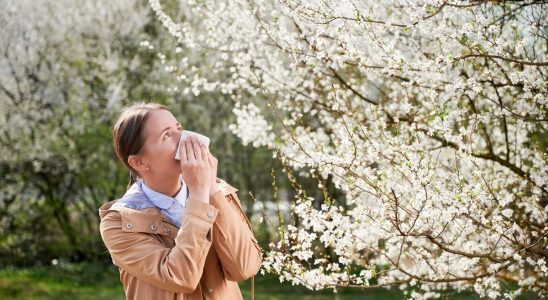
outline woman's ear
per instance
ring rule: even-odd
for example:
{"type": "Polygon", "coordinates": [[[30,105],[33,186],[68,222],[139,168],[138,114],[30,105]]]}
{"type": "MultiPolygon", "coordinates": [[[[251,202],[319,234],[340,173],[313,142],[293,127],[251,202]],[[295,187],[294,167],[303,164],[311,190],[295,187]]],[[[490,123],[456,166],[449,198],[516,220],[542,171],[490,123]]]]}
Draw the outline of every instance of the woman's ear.
{"type": "Polygon", "coordinates": [[[135,170],[140,174],[142,174],[146,172],[148,167],[141,157],[137,155],[130,155],[128,158],[128,164],[135,170]]]}

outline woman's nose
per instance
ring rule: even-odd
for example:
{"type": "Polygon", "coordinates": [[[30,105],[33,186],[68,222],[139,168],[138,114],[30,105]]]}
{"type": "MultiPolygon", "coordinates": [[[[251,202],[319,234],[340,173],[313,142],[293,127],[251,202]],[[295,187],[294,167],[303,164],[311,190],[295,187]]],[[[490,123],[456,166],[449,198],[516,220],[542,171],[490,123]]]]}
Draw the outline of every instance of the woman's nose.
{"type": "Polygon", "coordinates": [[[177,142],[180,143],[180,140],[182,135],[182,131],[177,130],[174,134],[174,136],[177,142]]]}

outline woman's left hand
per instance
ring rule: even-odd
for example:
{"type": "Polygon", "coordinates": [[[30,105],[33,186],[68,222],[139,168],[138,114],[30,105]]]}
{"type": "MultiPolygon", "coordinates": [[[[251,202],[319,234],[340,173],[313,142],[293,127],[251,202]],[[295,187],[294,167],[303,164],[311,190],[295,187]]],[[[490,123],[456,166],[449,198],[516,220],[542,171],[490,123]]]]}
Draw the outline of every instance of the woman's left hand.
{"type": "Polygon", "coordinates": [[[211,174],[211,181],[210,196],[216,193],[217,191],[218,185],[216,181],[217,175],[217,169],[218,161],[210,152],[208,147],[206,147],[210,166],[211,174]]]}

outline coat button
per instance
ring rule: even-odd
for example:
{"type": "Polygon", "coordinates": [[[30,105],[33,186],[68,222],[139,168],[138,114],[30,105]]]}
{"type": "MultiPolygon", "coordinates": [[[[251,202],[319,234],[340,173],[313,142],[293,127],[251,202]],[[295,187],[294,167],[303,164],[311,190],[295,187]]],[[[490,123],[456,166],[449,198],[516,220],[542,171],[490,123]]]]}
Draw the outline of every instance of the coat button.
{"type": "Polygon", "coordinates": [[[126,227],[130,229],[130,227],[131,229],[133,225],[131,223],[127,223],[126,226],[126,227]]]}
{"type": "Polygon", "coordinates": [[[215,216],[215,212],[214,211],[210,211],[207,213],[208,217],[213,218],[215,216]]]}
{"type": "Polygon", "coordinates": [[[156,228],[156,225],[152,224],[154,225],[152,225],[149,227],[153,230],[156,230],[157,226],[156,228]]]}
{"type": "Polygon", "coordinates": [[[169,228],[164,228],[164,232],[167,232],[165,233],[169,232],[169,228]]]}
{"type": "Polygon", "coordinates": [[[208,291],[210,293],[214,292],[212,291],[214,290],[210,288],[208,291]]]}

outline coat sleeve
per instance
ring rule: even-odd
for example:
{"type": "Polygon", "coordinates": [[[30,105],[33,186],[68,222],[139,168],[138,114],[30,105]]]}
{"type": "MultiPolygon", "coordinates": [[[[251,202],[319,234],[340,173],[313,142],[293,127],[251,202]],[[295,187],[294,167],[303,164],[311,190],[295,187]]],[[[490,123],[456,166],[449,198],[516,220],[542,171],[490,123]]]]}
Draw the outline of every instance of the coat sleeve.
{"type": "Polygon", "coordinates": [[[219,211],[212,205],[189,198],[181,227],[178,231],[175,240],[175,246],[171,248],[166,247],[152,235],[144,232],[123,232],[120,213],[116,212],[110,212],[101,220],[100,231],[102,238],[115,264],[140,279],[159,288],[176,293],[192,293],[197,287],[201,278],[206,257],[212,244],[212,227],[219,211]],[[212,217],[211,211],[215,211],[212,217]]]}
{"type": "Polygon", "coordinates": [[[237,194],[233,192],[227,195],[222,190],[210,196],[210,203],[219,209],[219,214],[213,226],[213,245],[217,253],[222,266],[225,277],[229,280],[234,281],[240,281],[245,280],[256,274],[260,268],[262,261],[262,250],[253,234],[251,225],[242,208],[237,194]]]}

